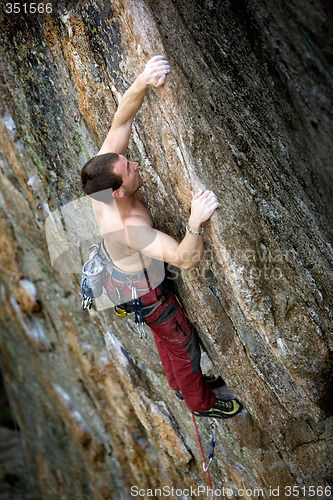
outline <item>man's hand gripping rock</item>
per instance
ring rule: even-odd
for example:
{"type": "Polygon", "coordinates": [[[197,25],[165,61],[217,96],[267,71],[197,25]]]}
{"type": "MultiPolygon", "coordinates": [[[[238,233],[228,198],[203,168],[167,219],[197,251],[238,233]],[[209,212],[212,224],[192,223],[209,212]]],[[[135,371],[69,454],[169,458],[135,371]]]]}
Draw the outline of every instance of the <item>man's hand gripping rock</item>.
{"type": "Polygon", "coordinates": [[[215,194],[212,191],[208,190],[205,191],[201,190],[194,195],[192,199],[191,206],[191,214],[189,220],[189,226],[195,231],[199,231],[202,223],[206,221],[211,217],[213,213],[220,205],[215,194]]]}
{"type": "Polygon", "coordinates": [[[167,74],[170,73],[170,65],[168,61],[162,55],[158,55],[153,57],[147,62],[143,73],[143,77],[146,83],[151,86],[158,88],[162,86],[165,82],[167,74]]]}

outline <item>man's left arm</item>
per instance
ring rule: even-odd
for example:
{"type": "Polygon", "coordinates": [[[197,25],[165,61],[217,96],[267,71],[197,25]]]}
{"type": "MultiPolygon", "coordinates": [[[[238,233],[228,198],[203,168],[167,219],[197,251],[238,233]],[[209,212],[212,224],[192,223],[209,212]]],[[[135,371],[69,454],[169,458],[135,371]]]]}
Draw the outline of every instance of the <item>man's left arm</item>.
{"type": "Polygon", "coordinates": [[[132,123],[137,113],[141,107],[148,86],[152,86],[158,88],[164,84],[167,75],[170,71],[170,67],[168,61],[162,56],[158,55],[150,59],[146,65],[143,73],[138,76],[134,82],[125,93],[122,98],[115,114],[113,122],[109,132],[98,154],[99,155],[111,152],[120,154],[124,154],[127,148],[131,132],[132,123]]]}
{"type": "MultiPolygon", "coordinates": [[[[143,221],[143,225],[138,225],[138,218],[136,215],[132,220],[128,219],[128,228],[129,240],[131,249],[141,252],[148,257],[166,262],[182,269],[193,269],[197,267],[203,255],[204,249],[203,241],[199,234],[201,229],[201,225],[209,219],[217,208],[220,206],[216,196],[212,191],[202,191],[197,192],[193,197],[191,204],[191,214],[188,223],[188,228],[185,236],[180,243],[170,236],[149,226],[143,221]]],[[[129,243],[126,239],[124,246],[129,243]]]]}

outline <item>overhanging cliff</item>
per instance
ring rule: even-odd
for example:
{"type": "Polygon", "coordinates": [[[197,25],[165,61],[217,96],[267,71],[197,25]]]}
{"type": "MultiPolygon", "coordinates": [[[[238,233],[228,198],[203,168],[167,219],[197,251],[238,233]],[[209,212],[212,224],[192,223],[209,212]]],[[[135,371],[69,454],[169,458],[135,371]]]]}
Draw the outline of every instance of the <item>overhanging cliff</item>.
{"type": "MultiPolygon", "coordinates": [[[[141,162],[145,196],[157,227],[181,240],[189,212],[191,193],[200,187],[213,189],[222,205],[205,228],[205,257],[194,272],[171,270],[181,299],[201,338],[207,368],[223,375],[230,389],[244,404],[248,411],[227,422],[218,422],[216,456],[210,470],[214,488],[232,488],[234,498],[255,498],[254,488],[262,488],[269,499],[269,487],[280,488],[279,498],[285,498],[285,486],[325,486],[333,482],[329,456],[332,424],[329,392],[331,388],[332,268],[332,78],[332,9],[326,1],[305,2],[264,1],[99,0],[86,2],[54,2],[50,14],[10,14],[1,9],[1,132],[0,136],[1,186],[1,296],[0,313],[1,355],[21,432],[36,498],[51,499],[130,499],[133,485],[144,489],[168,486],[183,489],[206,484],[190,413],[168,387],[151,335],[147,341],[139,341],[132,319],[118,320],[112,312],[81,312],[79,276],[52,270],[46,243],[44,222],[50,213],[81,195],[79,177],[81,166],[99,150],[109,127],[120,97],[153,54],[162,53],[171,61],[171,72],[163,89],[150,90],[134,125],[128,156],[141,162]]],[[[205,450],[209,451],[210,423],[198,422],[205,450]]]]}

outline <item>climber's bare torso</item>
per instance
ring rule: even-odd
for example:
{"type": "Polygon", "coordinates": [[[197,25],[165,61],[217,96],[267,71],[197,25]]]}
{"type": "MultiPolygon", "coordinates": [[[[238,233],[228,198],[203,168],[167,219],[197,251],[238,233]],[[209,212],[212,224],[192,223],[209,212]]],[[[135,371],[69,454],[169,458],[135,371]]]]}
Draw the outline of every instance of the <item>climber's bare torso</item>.
{"type": "Polygon", "coordinates": [[[145,201],[141,192],[137,191],[133,197],[133,203],[125,218],[121,216],[118,209],[116,200],[110,205],[93,200],[93,210],[109,256],[116,266],[125,271],[131,272],[142,271],[142,266],[147,267],[151,264],[152,259],[138,251],[151,242],[151,229],[154,225],[149,211],[145,205],[145,201]],[[145,241],[148,236],[149,240],[145,241]]]}

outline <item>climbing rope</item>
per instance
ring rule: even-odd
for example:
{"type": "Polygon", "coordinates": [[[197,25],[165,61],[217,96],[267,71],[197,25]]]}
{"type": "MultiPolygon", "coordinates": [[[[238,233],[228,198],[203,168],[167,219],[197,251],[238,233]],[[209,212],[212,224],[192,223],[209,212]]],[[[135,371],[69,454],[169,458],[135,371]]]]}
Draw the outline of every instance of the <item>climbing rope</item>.
{"type": "Polygon", "coordinates": [[[206,473],[209,486],[212,493],[212,499],[215,500],[213,489],[210,476],[208,470],[210,466],[214,455],[215,441],[215,423],[213,422],[212,421],[211,426],[213,430],[213,435],[211,444],[211,448],[209,456],[209,460],[208,465],[207,465],[205,457],[200,438],[195,418],[194,414],[192,412],[192,417],[196,434],[203,460],[203,469],[206,473]]]}

